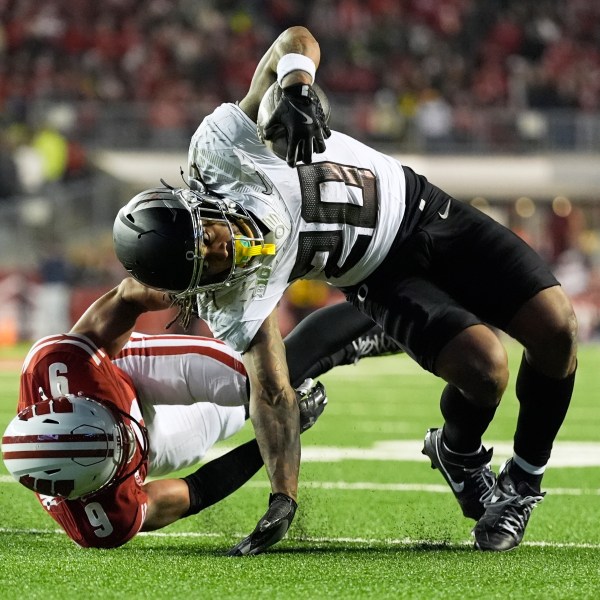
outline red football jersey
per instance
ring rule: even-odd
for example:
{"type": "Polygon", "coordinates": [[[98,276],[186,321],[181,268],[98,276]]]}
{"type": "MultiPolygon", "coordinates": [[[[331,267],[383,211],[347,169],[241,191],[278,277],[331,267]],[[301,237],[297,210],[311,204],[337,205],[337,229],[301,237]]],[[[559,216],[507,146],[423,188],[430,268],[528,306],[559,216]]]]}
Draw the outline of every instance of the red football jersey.
{"type": "MultiPolygon", "coordinates": [[[[26,358],[22,369],[18,411],[43,399],[65,394],[83,394],[98,400],[108,400],[138,421],[143,422],[133,384],[129,376],[113,364],[107,354],[84,336],[73,334],[62,334],[47,337],[40,340],[33,346],[26,358]]],[[[69,500],[37,494],[41,504],[60,525],[71,539],[81,546],[107,548],[120,546],[128,541],[139,532],[145,519],[147,507],[147,496],[142,488],[147,472],[147,462],[143,461],[137,472],[118,485],[110,487],[84,500],[69,500]]],[[[132,423],[132,429],[137,433],[138,443],[135,453],[128,465],[131,470],[141,461],[143,441],[136,426],[132,423]]]]}

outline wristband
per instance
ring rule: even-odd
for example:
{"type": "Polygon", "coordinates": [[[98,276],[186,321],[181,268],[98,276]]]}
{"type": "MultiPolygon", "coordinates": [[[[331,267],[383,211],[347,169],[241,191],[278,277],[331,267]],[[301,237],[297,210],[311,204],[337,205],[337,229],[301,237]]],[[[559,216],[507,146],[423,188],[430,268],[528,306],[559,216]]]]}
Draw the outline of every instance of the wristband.
{"type": "Polygon", "coordinates": [[[277,65],[277,81],[280,86],[284,77],[291,72],[297,70],[301,70],[307,72],[311,77],[313,82],[314,82],[316,71],[316,67],[313,61],[308,57],[304,55],[295,53],[289,53],[282,56],[277,65]]]}

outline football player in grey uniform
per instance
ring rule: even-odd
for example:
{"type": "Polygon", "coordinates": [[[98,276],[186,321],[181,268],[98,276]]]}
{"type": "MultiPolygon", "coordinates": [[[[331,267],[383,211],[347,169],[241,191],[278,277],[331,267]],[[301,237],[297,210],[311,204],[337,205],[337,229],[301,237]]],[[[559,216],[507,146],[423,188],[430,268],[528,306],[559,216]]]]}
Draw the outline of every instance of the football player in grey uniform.
{"type": "Polygon", "coordinates": [[[215,336],[242,352],[251,383],[251,418],[272,486],[271,504],[254,532],[232,550],[233,555],[261,551],[284,536],[296,510],[300,453],[297,407],[289,381],[276,309],[288,285],[299,278],[323,280],[345,292],[348,302],[374,321],[422,367],[447,382],[440,399],[444,426],[427,431],[423,451],[450,485],[464,515],[477,521],[473,531],[476,547],[482,550],[508,551],[520,544],[532,510],[542,499],[541,482],[554,441],[568,409],[575,381],[577,324],[571,303],[547,265],[522,239],[475,208],[458,201],[397,160],[328,127],[321,103],[312,86],[320,58],[319,44],[305,27],[293,27],[282,33],[260,61],[246,96],[240,102],[223,104],[203,120],[192,139],[189,151],[190,189],[159,188],[138,194],[118,215],[114,229],[115,251],[130,274],[150,286],[174,292],[185,316],[194,310],[208,322],[215,336]],[[516,382],[519,410],[514,439],[514,453],[497,475],[490,469],[491,452],[481,442],[507,386],[509,377],[507,353],[495,330],[503,331],[522,344],[524,351],[516,382]],[[276,80],[282,89],[278,104],[259,135],[256,121],[263,96],[276,80]],[[284,161],[263,142],[280,137],[285,134],[289,143],[284,161]]]}

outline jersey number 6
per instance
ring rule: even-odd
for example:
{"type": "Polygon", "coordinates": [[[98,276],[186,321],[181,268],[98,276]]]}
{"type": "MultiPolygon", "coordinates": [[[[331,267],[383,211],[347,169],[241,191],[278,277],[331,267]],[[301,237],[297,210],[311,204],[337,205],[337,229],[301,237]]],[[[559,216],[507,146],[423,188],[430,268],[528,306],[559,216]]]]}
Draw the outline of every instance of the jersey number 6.
{"type": "Polygon", "coordinates": [[[371,240],[378,216],[378,202],[376,180],[371,170],[326,162],[297,166],[302,196],[302,217],[306,223],[324,225],[313,231],[304,231],[299,234],[297,258],[289,278],[290,282],[303,277],[314,268],[319,266],[319,261],[325,260],[323,271],[327,277],[340,277],[355,265],[364,254],[371,240]],[[321,196],[325,184],[343,184],[346,189],[346,202],[327,201],[321,196]],[[339,264],[344,246],[344,235],[350,234],[355,238],[353,245],[342,264],[339,264]]]}

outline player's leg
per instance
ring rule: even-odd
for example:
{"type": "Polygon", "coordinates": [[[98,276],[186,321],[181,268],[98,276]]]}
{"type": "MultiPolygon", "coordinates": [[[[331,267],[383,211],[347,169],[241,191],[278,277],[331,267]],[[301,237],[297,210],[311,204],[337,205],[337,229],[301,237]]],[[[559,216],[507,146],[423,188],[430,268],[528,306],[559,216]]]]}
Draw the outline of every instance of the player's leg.
{"type": "Polygon", "coordinates": [[[522,343],[525,348],[516,381],[516,391],[520,404],[519,414],[514,441],[513,467],[518,476],[539,490],[543,471],[550,457],[553,442],[566,416],[573,390],[576,370],[577,324],[571,303],[560,286],[554,286],[538,293],[520,309],[508,327],[508,333],[522,343]]]}
{"type": "Polygon", "coordinates": [[[448,384],[442,394],[440,405],[444,420],[443,428],[429,430],[423,450],[449,483],[465,515],[477,520],[484,512],[483,498],[494,485],[495,477],[489,467],[491,455],[482,445],[482,437],[492,420],[508,381],[507,356],[502,344],[492,329],[484,325],[495,312],[499,299],[510,292],[505,290],[489,292],[486,288],[491,271],[502,259],[495,254],[504,250],[479,238],[488,232],[488,226],[498,238],[498,225],[478,211],[454,200],[431,185],[422,194],[424,209],[417,229],[403,241],[386,261],[364,284],[349,291],[349,299],[385,328],[386,333],[396,340],[421,366],[444,379],[448,384]],[[484,247],[495,256],[492,262],[480,248],[484,247]]]}
{"type": "Polygon", "coordinates": [[[431,459],[432,467],[439,470],[451,487],[465,516],[477,520],[485,513],[484,502],[495,484],[495,476],[490,468],[492,449],[487,450],[482,444],[482,438],[493,418],[508,381],[508,368],[506,352],[494,332],[484,325],[473,325],[462,331],[446,344],[436,359],[435,366],[436,373],[448,382],[439,401],[444,423],[442,429],[429,429],[425,438],[423,452],[431,459]]]}
{"type": "MultiPolygon", "coordinates": [[[[399,341],[408,354],[423,367],[449,382],[442,395],[441,406],[445,422],[443,428],[430,430],[425,441],[424,453],[429,456],[434,467],[438,468],[451,487],[464,514],[475,520],[485,512],[481,499],[493,486],[495,478],[489,467],[492,453],[482,446],[482,437],[492,419],[507,382],[508,371],[506,354],[496,334],[467,310],[458,304],[454,298],[429,280],[414,276],[395,281],[387,277],[380,281],[372,279],[368,282],[366,293],[358,303],[368,314],[386,326],[386,333],[399,341]]],[[[349,297],[353,301],[358,297],[350,292],[349,297]]]]}
{"type": "Polygon", "coordinates": [[[474,532],[477,548],[484,550],[506,551],[516,547],[521,541],[532,510],[543,498],[545,493],[541,492],[541,482],[549,460],[554,440],[565,418],[573,392],[576,367],[576,344],[577,332],[576,319],[570,302],[560,287],[554,286],[539,292],[518,311],[507,329],[510,334],[522,343],[525,348],[516,381],[516,391],[519,402],[519,413],[514,439],[514,455],[502,467],[493,496],[486,508],[486,512],[476,525],[474,532]],[[519,526],[515,527],[515,516],[518,520],[519,526]]]}
{"type": "Polygon", "coordinates": [[[208,451],[216,442],[230,437],[243,427],[246,416],[245,407],[248,401],[246,373],[239,354],[216,340],[198,336],[174,336],[133,334],[122,354],[112,362],[128,374],[134,384],[150,440],[149,463],[149,474],[153,476],[164,475],[200,462],[208,451]]]}
{"type": "MultiPolygon", "coordinates": [[[[447,220],[441,219],[434,212],[425,227],[430,243],[427,248],[428,256],[432,256],[429,271],[440,285],[462,304],[484,321],[509,334],[524,346],[525,352],[517,379],[517,394],[521,404],[515,438],[515,455],[508,468],[517,485],[523,480],[538,492],[542,474],[549,457],[553,442],[565,417],[572,393],[576,360],[577,323],[572,306],[548,267],[536,252],[513,233],[470,206],[453,202],[447,220]]],[[[454,436],[453,444],[469,438],[466,429],[462,434],[454,436]]],[[[455,382],[456,378],[452,372],[447,380],[455,382]]]]}
{"type": "Polygon", "coordinates": [[[218,405],[208,402],[197,402],[189,405],[168,405],[162,404],[146,405],[142,404],[145,424],[148,430],[150,451],[149,450],[148,474],[154,477],[168,474],[201,462],[210,448],[219,441],[229,438],[240,430],[245,423],[246,415],[244,406],[231,407],[218,405]]]}
{"type": "MultiPolygon", "coordinates": [[[[513,457],[502,470],[493,493],[485,504],[487,513],[481,518],[474,531],[477,546],[482,549],[507,550],[516,547],[522,539],[531,511],[542,498],[540,484],[555,438],[567,412],[573,388],[576,359],[576,320],[571,304],[548,267],[534,251],[517,236],[473,208],[463,205],[453,205],[451,210],[457,218],[448,226],[435,219],[426,230],[433,242],[435,269],[444,288],[486,322],[509,334],[523,344],[525,351],[517,379],[517,394],[520,404],[513,457]],[[469,267],[459,269],[460,263],[469,267]]],[[[468,439],[466,429],[455,438],[468,439]]]]}
{"type": "Polygon", "coordinates": [[[384,334],[380,327],[348,302],[341,302],[315,311],[301,321],[284,340],[291,383],[296,387],[307,378],[314,378],[339,365],[352,364],[368,356],[381,356],[402,351],[395,341],[384,334]]]}

